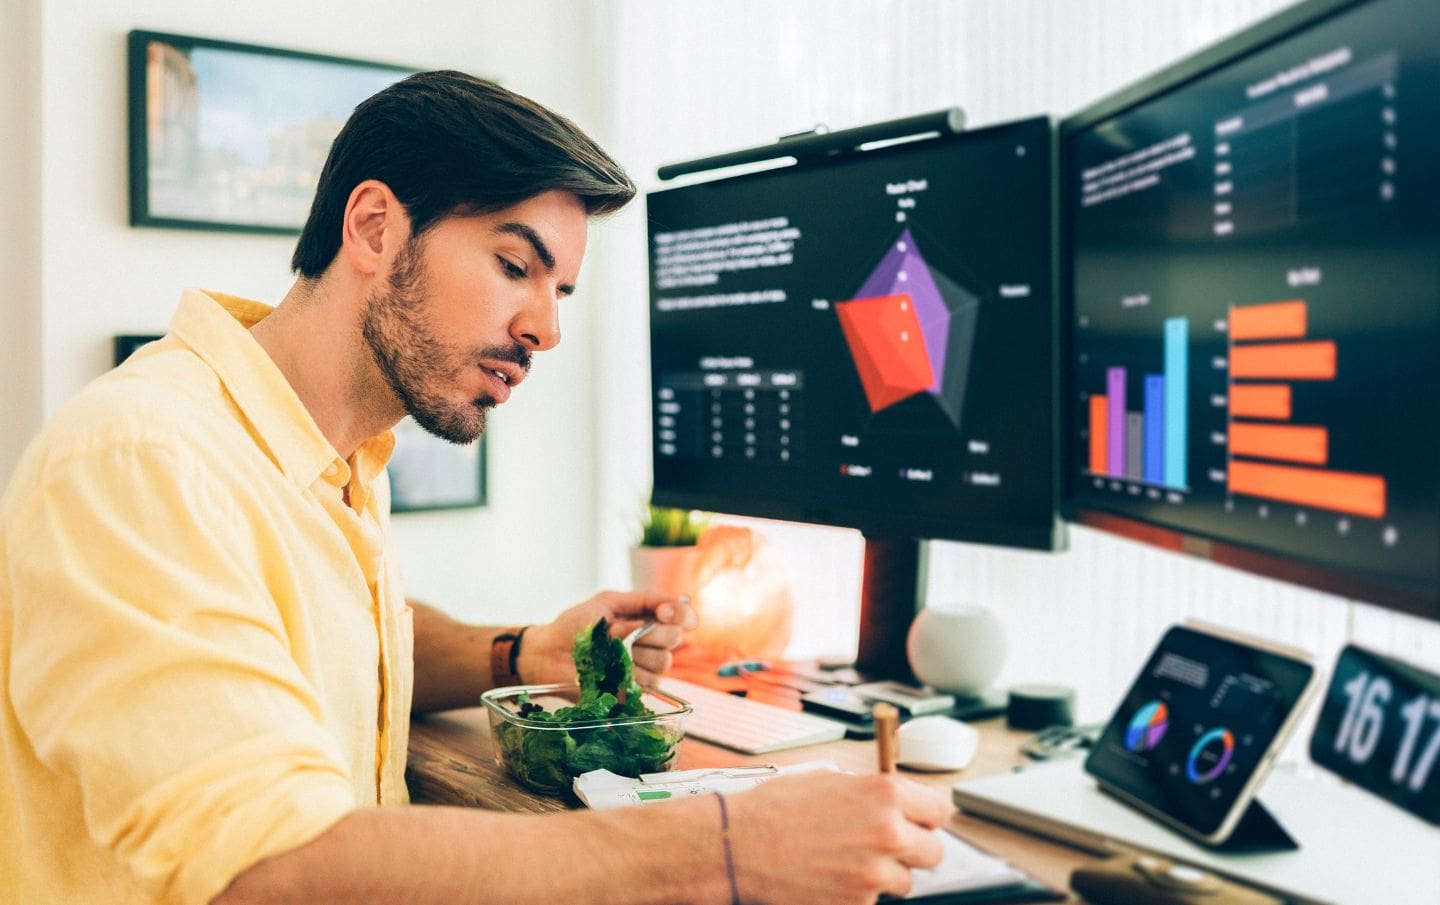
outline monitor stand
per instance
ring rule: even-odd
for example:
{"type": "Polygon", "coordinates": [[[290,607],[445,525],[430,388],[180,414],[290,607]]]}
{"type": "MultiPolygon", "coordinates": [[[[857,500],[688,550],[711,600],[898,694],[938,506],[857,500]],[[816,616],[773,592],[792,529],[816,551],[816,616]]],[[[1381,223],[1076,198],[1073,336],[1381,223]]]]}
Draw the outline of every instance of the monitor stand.
{"type": "Polygon", "coordinates": [[[926,584],[926,550],[924,541],[919,538],[863,535],[864,553],[860,609],[859,640],[855,668],[868,679],[890,679],[912,683],[917,682],[908,660],[906,645],[909,629],[918,611],[926,584]]]}

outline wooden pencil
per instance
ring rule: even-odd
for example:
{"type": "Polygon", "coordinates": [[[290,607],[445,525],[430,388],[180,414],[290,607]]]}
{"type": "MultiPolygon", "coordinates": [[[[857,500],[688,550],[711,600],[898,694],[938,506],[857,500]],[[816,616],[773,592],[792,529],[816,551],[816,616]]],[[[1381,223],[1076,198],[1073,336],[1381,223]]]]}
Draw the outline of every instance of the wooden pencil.
{"type": "Polygon", "coordinates": [[[897,751],[897,743],[896,732],[899,721],[899,711],[891,704],[884,702],[876,702],[872,709],[877,745],[878,768],[881,773],[892,773],[896,771],[897,751]]]}

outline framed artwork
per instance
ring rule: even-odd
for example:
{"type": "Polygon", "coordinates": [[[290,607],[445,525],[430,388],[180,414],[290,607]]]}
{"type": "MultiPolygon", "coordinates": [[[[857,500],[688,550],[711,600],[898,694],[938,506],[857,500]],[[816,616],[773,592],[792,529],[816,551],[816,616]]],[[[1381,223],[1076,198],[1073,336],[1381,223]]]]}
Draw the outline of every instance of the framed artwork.
{"type": "Polygon", "coordinates": [[[143,345],[162,338],[162,334],[127,334],[113,336],[113,365],[118,366],[143,345]]]}
{"type": "Polygon", "coordinates": [[[319,175],[335,137],[357,103],[417,70],[405,67],[193,37],[133,30],[128,39],[130,203],[130,225],[290,234],[298,233],[307,218],[319,175]]]}
{"type": "Polygon", "coordinates": [[[486,435],[465,446],[456,445],[428,433],[407,416],[394,429],[395,449],[387,470],[390,476],[392,513],[477,507],[485,506],[487,500],[486,457],[486,435]]]}

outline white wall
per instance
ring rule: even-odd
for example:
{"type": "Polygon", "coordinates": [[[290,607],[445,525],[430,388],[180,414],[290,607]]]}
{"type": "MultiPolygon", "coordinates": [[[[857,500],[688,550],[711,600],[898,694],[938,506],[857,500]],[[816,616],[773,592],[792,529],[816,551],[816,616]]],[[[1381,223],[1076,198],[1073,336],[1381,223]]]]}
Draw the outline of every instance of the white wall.
{"type": "MultiPolygon", "coordinates": [[[[7,0],[5,134],[26,136],[27,109],[39,112],[38,149],[43,165],[31,203],[7,193],[7,224],[23,229],[37,211],[40,230],[33,249],[6,241],[7,352],[34,349],[38,362],[6,354],[5,376],[35,384],[36,409],[48,414],[108,365],[113,333],[163,331],[184,286],[203,286],[276,302],[288,287],[293,238],[139,228],[127,226],[125,34],[137,27],[490,75],[587,125],[593,120],[589,71],[593,62],[585,10],[557,0],[524,3],[439,0],[422,4],[358,4],[341,0],[257,0],[242,4],[152,0],[112,4],[61,0],[19,0],[17,10],[38,25],[11,30],[7,0]],[[21,328],[35,324],[31,341],[8,329],[17,303],[21,328]]],[[[396,535],[412,592],[468,616],[509,622],[541,618],[591,590],[595,568],[594,410],[589,391],[595,295],[565,303],[566,344],[538,359],[532,379],[491,422],[491,504],[487,509],[396,517],[396,535]]],[[[26,146],[6,139],[5,172],[27,171],[26,146]]],[[[6,437],[32,434],[33,424],[5,410],[6,437]]]]}
{"type": "MultiPolygon", "coordinates": [[[[960,104],[972,126],[1037,114],[1067,114],[1288,4],[1282,0],[995,0],[883,2],[872,0],[732,0],[724,4],[611,0],[603,5],[615,72],[602,89],[623,99],[615,149],[636,177],[653,187],[655,165],[760,144],[823,121],[833,129],[960,104]]],[[[1010,651],[1003,681],[1051,680],[1077,685],[1082,718],[1103,718],[1164,625],[1191,615],[1308,647],[1327,665],[1347,636],[1440,669],[1440,627],[1155,550],[1083,529],[1073,530],[1071,551],[1055,556],[936,542],[932,552],[929,596],[935,606],[976,601],[996,608],[1007,630],[1010,651]]],[[[645,310],[646,275],[643,221],[635,210],[622,221],[630,253],[610,266],[617,304],[598,337],[607,419],[600,488],[602,576],[621,580],[631,528],[622,517],[650,487],[648,402],[635,388],[646,381],[645,310]]],[[[854,651],[860,546],[854,532],[766,523],[762,528],[779,543],[793,567],[800,608],[794,654],[854,651]]]]}
{"type": "Polygon", "coordinates": [[[37,430],[41,421],[39,272],[32,264],[39,256],[41,215],[40,194],[41,147],[39,133],[39,68],[40,0],[8,0],[0,27],[0,152],[0,173],[5,174],[5,195],[8,211],[0,221],[0,310],[6,328],[0,332],[0,475],[8,475],[29,437],[37,430]]]}

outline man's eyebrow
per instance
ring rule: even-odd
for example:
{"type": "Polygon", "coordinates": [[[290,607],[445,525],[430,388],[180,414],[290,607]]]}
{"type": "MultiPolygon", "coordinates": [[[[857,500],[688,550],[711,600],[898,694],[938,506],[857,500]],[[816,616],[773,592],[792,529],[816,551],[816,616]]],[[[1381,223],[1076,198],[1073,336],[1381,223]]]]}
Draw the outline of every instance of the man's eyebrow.
{"type": "Polygon", "coordinates": [[[552,254],[540,236],[528,225],[518,222],[508,222],[498,225],[495,229],[495,233],[515,235],[524,239],[530,244],[547,271],[553,271],[555,266],[555,260],[552,254]]]}

